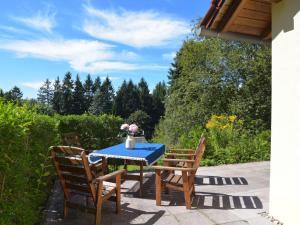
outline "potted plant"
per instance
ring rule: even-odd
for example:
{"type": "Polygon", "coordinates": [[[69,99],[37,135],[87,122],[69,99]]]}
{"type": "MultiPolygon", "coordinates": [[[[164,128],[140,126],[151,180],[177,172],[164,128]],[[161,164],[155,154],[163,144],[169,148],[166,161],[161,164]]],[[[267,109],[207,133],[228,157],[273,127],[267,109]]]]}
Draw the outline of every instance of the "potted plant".
{"type": "Polygon", "coordinates": [[[135,140],[134,136],[138,133],[139,129],[137,125],[136,124],[132,124],[130,125],[126,123],[124,124],[122,124],[120,129],[127,137],[125,142],[125,146],[127,149],[134,148],[135,146],[135,140]]]}

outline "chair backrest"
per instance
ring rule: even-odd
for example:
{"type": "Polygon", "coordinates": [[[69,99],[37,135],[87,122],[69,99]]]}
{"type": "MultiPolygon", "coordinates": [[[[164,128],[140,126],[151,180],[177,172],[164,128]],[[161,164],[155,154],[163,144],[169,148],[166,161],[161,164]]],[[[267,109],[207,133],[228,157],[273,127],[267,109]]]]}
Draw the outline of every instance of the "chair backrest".
{"type": "Polygon", "coordinates": [[[71,193],[75,193],[82,192],[86,194],[90,194],[96,203],[96,188],[93,182],[94,178],[89,165],[87,156],[84,149],[76,147],[64,146],[53,146],[49,149],[51,149],[51,154],[56,170],[58,176],[60,180],[66,199],[70,201],[71,193]]]}
{"type": "Polygon", "coordinates": [[[195,160],[193,164],[193,168],[198,168],[200,164],[202,158],[206,147],[206,144],[205,137],[202,136],[200,139],[198,146],[196,150],[196,153],[195,160]]]}
{"type": "Polygon", "coordinates": [[[68,132],[70,133],[66,133],[62,134],[62,137],[63,145],[68,146],[82,147],[80,141],[80,137],[78,133],[74,132],[68,132]]]}

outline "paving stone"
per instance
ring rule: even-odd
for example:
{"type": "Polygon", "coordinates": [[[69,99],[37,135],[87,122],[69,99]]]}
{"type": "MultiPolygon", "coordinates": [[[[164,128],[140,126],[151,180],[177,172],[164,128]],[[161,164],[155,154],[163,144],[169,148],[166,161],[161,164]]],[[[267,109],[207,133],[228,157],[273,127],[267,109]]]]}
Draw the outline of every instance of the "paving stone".
{"type": "MultiPolygon", "coordinates": [[[[246,221],[241,220],[239,221],[234,221],[226,223],[218,224],[221,225],[248,225],[250,224],[246,221]]],[[[258,223],[257,225],[259,225],[258,223]]]]}
{"type": "Polygon", "coordinates": [[[201,210],[201,213],[205,214],[209,219],[213,221],[217,224],[230,223],[228,222],[240,221],[241,219],[241,218],[234,214],[229,210],[210,209],[204,209],[206,210],[201,210]]]}
{"type": "Polygon", "coordinates": [[[272,223],[269,219],[264,217],[260,215],[259,216],[252,218],[250,218],[247,220],[249,224],[254,225],[274,225],[274,223],[272,223]]]}
{"type": "Polygon", "coordinates": [[[179,222],[179,224],[184,225],[214,225],[215,223],[207,217],[204,215],[196,211],[192,212],[176,214],[175,216],[179,222]]]}

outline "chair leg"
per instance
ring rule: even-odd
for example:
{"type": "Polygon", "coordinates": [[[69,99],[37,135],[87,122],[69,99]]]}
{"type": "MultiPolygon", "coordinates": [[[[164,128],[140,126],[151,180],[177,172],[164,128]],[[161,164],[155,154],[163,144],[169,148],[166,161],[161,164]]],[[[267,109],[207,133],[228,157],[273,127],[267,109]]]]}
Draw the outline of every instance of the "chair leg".
{"type": "Polygon", "coordinates": [[[96,213],[95,222],[96,225],[100,225],[101,221],[101,214],[103,199],[102,194],[103,184],[101,181],[98,186],[97,197],[96,213]]]}
{"type": "Polygon", "coordinates": [[[156,176],[156,205],[159,206],[161,205],[161,171],[159,170],[155,170],[156,176]]]}
{"type": "MultiPolygon", "coordinates": [[[[101,217],[102,203],[102,197],[101,199],[101,204],[97,204],[96,215],[96,219],[95,217],[96,222],[95,223],[96,225],[100,225],[101,221],[101,217]]],[[[98,201],[100,200],[99,198],[98,201]]]]}
{"type": "Polygon", "coordinates": [[[169,188],[166,187],[164,188],[165,194],[169,194],[170,190],[169,192],[169,188]]]}
{"type": "Polygon", "coordinates": [[[120,188],[121,182],[121,175],[117,175],[116,178],[116,213],[118,214],[120,211],[120,205],[121,195],[120,190],[121,192],[120,188]]]}
{"type": "Polygon", "coordinates": [[[64,200],[64,217],[65,219],[68,215],[68,211],[67,202],[68,201],[64,200]]]}
{"type": "Polygon", "coordinates": [[[184,195],[186,206],[187,209],[191,209],[191,205],[190,190],[188,180],[187,172],[183,171],[182,173],[183,179],[183,187],[184,195]]]}
{"type": "Polygon", "coordinates": [[[195,185],[193,184],[192,189],[192,193],[195,197],[195,185]]]}

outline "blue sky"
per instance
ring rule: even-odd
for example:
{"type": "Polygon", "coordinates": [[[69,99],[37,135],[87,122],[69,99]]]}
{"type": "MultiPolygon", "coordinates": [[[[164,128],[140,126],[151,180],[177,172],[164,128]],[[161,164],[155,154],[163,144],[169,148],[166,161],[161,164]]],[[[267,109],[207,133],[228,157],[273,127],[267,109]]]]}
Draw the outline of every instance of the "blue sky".
{"type": "Polygon", "coordinates": [[[158,81],[167,80],[167,72],[174,56],[184,40],[190,33],[192,21],[204,15],[210,5],[210,0],[93,0],[88,1],[78,0],[67,1],[55,0],[42,1],[30,0],[11,0],[1,2],[0,27],[0,87],[6,91],[16,85],[20,87],[26,98],[36,97],[37,90],[46,78],[53,80],[59,75],[61,79],[67,71],[71,71],[74,77],[78,73],[83,81],[89,72],[93,78],[109,76],[113,82],[114,88],[117,89],[124,79],[131,79],[135,82],[139,81],[141,77],[145,78],[151,90],[158,81]]]}

